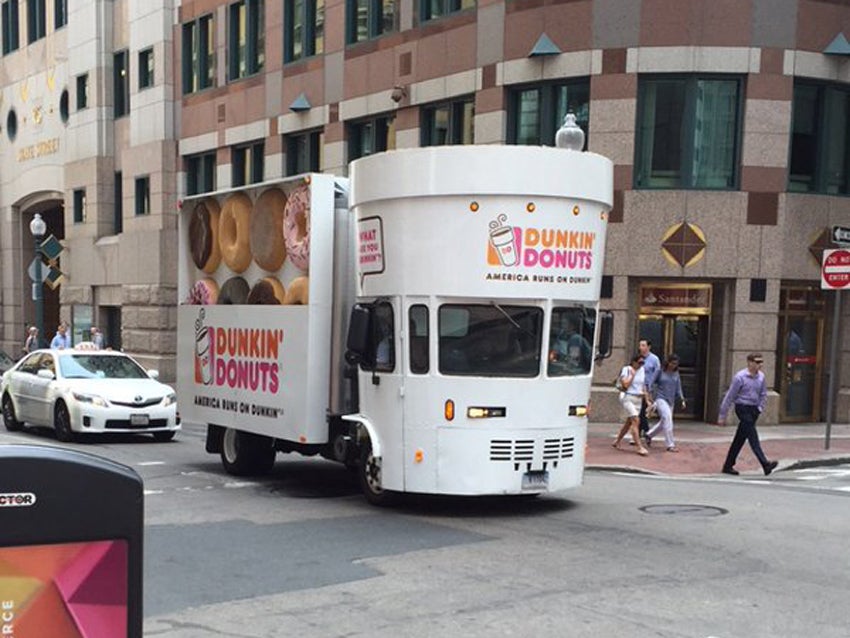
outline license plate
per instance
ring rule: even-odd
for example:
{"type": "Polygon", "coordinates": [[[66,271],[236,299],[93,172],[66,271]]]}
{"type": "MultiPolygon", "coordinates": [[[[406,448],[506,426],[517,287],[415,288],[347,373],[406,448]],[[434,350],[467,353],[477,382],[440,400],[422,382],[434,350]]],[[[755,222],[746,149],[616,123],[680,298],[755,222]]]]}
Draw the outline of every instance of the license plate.
{"type": "Polygon", "coordinates": [[[133,426],[145,426],[149,425],[149,415],[145,414],[131,414],[130,417],[130,424],[133,426]]]}
{"type": "Polygon", "coordinates": [[[548,480],[549,476],[547,471],[530,471],[523,474],[522,481],[522,490],[544,490],[548,488],[548,480]]]}

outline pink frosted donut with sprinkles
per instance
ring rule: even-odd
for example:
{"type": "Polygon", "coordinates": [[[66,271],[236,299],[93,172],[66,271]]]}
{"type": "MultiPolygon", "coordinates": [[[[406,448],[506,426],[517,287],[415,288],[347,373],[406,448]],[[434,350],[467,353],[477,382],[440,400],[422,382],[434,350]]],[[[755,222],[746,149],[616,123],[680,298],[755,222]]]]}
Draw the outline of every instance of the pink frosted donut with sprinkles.
{"type": "Polygon", "coordinates": [[[190,290],[187,298],[184,303],[192,305],[212,305],[218,303],[219,287],[216,281],[211,278],[203,278],[195,283],[190,290]]]}
{"type": "Polygon", "coordinates": [[[309,183],[298,187],[289,194],[284,211],[283,231],[284,241],[288,257],[299,270],[307,272],[309,267],[310,213],[310,188],[309,183]]]}

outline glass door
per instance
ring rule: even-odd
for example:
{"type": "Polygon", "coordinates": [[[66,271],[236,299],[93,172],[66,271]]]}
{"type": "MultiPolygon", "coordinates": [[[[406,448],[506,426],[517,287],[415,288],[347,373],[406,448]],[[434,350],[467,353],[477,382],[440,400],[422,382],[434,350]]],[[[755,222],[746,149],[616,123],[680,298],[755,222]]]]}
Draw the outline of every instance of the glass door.
{"type": "Polygon", "coordinates": [[[780,347],[780,391],[783,398],[781,405],[781,416],[784,421],[820,421],[820,404],[816,399],[820,394],[820,368],[821,362],[820,351],[823,321],[820,317],[806,316],[785,316],[780,319],[780,333],[782,340],[780,347]]]}
{"type": "Polygon", "coordinates": [[[704,415],[705,375],[707,352],[708,316],[676,315],[662,315],[644,315],[639,318],[638,339],[646,338],[651,340],[653,352],[663,361],[668,354],[674,353],[679,356],[679,370],[683,391],[687,404],[684,410],[677,406],[674,413],[677,418],[694,419],[702,419],[704,415]]]}

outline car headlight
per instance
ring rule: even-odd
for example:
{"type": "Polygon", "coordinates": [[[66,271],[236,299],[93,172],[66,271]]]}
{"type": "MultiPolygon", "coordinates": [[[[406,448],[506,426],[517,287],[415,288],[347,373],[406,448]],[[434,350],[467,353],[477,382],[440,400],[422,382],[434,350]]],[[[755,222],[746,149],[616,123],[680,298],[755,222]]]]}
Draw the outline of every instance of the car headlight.
{"type": "Polygon", "coordinates": [[[161,404],[165,407],[169,406],[176,403],[176,393],[170,393],[164,397],[161,404]]]}
{"type": "Polygon", "coordinates": [[[80,392],[72,392],[74,399],[80,402],[85,403],[90,403],[95,406],[100,407],[107,407],[108,403],[105,399],[97,395],[78,393],[80,392]]]}

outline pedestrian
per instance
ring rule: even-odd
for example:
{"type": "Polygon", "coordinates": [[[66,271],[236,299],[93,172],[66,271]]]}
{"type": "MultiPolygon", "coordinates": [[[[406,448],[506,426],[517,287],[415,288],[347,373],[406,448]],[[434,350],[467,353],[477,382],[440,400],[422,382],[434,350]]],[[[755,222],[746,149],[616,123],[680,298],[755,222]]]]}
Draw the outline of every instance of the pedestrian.
{"type": "Polygon", "coordinates": [[[30,326],[28,329],[28,333],[24,344],[22,349],[24,354],[28,354],[39,348],[38,339],[38,328],[34,326],[30,326]]]}
{"type": "MultiPolygon", "coordinates": [[[[639,340],[639,352],[644,360],[644,367],[645,383],[647,388],[652,388],[661,369],[661,364],[658,356],[651,352],[652,344],[650,339],[644,338],[639,340]]],[[[647,413],[648,401],[644,400],[641,405],[639,417],[639,428],[640,436],[645,438],[649,429],[649,423],[647,413]]]]}
{"type": "Polygon", "coordinates": [[[767,393],[765,376],[761,369],[763,358],[762,353],[750,353],[747,357],[747,367],[737,372],[734,376],[720,407],[718,425],[724,426],[729,408],[733,405],[739,422],[736,432],[729,449],[722,469],[723,473],[735,475],[740,474],[734,467],[739,453],[745,441],[748,441],[753,453],[761,464],[765,475],[769,475],[779,464],[775,461],[769,461],[762,450],[756,427],[756,421],[765,408],[767,393]]]}
{"type": "Polygon", "coordinates": [[[624,422],[618,433],[612,447],[619,449],[620,443],[626,434],[630,432],[635,442],[637,455],[646,456],[649,451],[642,445],[638,430],[638,421],[641,403],[647,393],[644,383],[643,358],[639,353],[633,356],[630,364],[623,367],[620,372],[618,379],[620,391],[619,399],[622,407],[624,422]]]}
{"type": "Polygon", "coordinates": [[[96,326],[92,326],[90,330],[91,336],[91,341],[94,345],[94,348],[98,350],[103,349],[104,342],[102,332],[96,326]]]}
{"type": "Polygon", "coordinates": [[[50,349],[65,349],[70,348],[70,338],[67,334],[67,329],[65,323],[60,323],[57,329],[57,333],[53,338],[50,344],[50,349]]]}
{"type": "Polygon", "coordinates": [[[683,409],[686,404],[683,394],[680,376],[678,371],[679,357],[674,352],[667,356],[661,371],[653,384],[651,392],[659,419],[658,423],[647,432],[646,439],[647,446],[651,446],[652,439],[660,430],[664,435],[666,450],[670,452],[678,452],[673,435],[673,411],[677,401],[683,409]]]}

